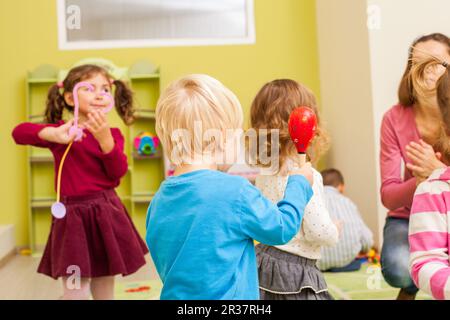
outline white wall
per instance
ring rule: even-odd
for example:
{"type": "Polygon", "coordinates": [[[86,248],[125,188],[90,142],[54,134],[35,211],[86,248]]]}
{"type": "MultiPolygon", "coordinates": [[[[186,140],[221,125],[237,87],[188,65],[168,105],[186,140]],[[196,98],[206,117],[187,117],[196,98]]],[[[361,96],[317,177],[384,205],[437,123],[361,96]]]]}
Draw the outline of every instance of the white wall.
{"type": "MultiPolygon", "coordinates": [[[[380,17],[380,29],[369,29],[369,37],[371,61],[371,67],[374,126],[376,128],[374,145],[377,156],[379,153],[380,126],[383,114],[398,101],[397,90],[401,77],[405,69],[408,56],[408,48],[417,37],[430,33],[439,32],[450,36],[450,0],[368,0],[368,5],[373,5],[379,7],[380,17]]],[[[379,200],[378,205],[378,215],[380,223],[385,220],[386,210],[379,200]]],[[[378,165],[377,167],[377,187],[381,185],[378,165]]]]}
{"type": "Polygon", "coordinates": [[[342,172],[346,181],[346,194],[356,202],[365,221],[374,233],[375,241],[379,243],[378,232],[379,228],[378,219],[376,172],[377,160],[373,143],[375,133],[372,106],[370,64],[369,39],[368,31],[366,27],[366,2],[361,0],[317,0],[317,13],[321,93],[322,115],[326,123],[332,139],[332,147],[328,155],[327,162],[328,167],[334,167],[342,172]]]}
{"type": "Polygon", "coordinates": [[[450,0],[316,0],[320,63],[321,98],[324,118],[327,122],[333,139],[333,147],[329,155],[327,164],[342,170],[348,185],[348,194],[359,206],[364,219],[375,234],[376,243],[381,247],[382,239],[382,230],[387,211],[381,204],[379,194],[380,185],[379,168],[379,133],[382,117],[385,111],[397,103],[397,87],[406,65],[408,48],[412,41],[420,35],[435,32],[450,34],[450,0]]]}

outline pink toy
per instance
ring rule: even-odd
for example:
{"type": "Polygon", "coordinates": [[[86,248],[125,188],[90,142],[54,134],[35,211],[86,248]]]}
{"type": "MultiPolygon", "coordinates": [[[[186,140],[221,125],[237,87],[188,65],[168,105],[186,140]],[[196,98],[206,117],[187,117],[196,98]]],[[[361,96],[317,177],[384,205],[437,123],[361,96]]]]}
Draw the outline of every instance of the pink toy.
{"type": "MultiPolygon", "coordinates": [[[[83,135],[83,129],[78,127],[79,103],[78,92],[79,88],[83,87],[87,87],[90,92],[94,91],[94,87],[89,83],[85,82],[81,82],[76,84],[73,90],[74,104],[74,124],[69,130],[69,134],[75,133],[75,137],[74,141],[80,141],[83,135]]],[[[64,154],[62,158],[58,169],[57,184],[57,198],[56,202],[52,204],[51,209],[52,214],[55,218],[60,219],[64,217],[66,213],[66,209],[64,204],[60,200],[60,195],[61,175],[64,162],[67,155],[73,143],[73,140],[66,149],[64,154]]],[[[102,110],[105,113],[109,112],[114,106],[114,100],[111,94],[107,93],[102,93],[99,95],[108,97],[110,100],[110,104],[102,110]]]]}
{"type": "Polygon", "coordinates": [[[141,132],[134,140],[134,146],[140,155],[144,155],[149,156],[153,155],[156,153],[159,143],[159,138],[147,132],[141,132]]]}

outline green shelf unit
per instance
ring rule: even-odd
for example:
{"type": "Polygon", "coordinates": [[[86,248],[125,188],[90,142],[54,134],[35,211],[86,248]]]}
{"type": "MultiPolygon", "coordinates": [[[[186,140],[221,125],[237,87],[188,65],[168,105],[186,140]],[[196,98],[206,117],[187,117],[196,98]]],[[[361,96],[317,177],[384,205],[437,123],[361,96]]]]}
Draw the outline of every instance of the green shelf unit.
{"type": "MultiPolygon", "coordinates": [[[[145,236],[146,230],[146,224],[145,226],[146,219],[146,215],[148,207],[149,201],[147,202],[141,201],[143,202],[135,202],[134,205],[134,211],[133,220],[135,224],[137,231],[138,229],[139,234],[144,234],[145,236]]],[[[145,237],[142,238],[145,240],[145,237]]]]}
{"type": "MultiPolygon", "coordinates": [[[[160,145],[155,155],[149,156],[142,156],[132,149],[130,159],[135,172],[140,172],[132,176],[131,187],[132,191],[131,202],[133,214],[133,219],[138,231],[144,238],[145,234],[145,222],[148,206],[159,186],[166,176],[165,171],[165,161],[161,147],[160,145]]],[[[153,65],[141,61],[134,64],[129,71],[129,76],[133,92],[135,92],[136,109],[135,116],[135,123],[130,128],[130,139],[132,140],[142,132],[148,132],[153,135],[156,135],[155,126],[155,110],[159,95],[152,94],[152,92],[160,92],[160,80],[159,73],[153,65]],[[149,90],[144,90],[144,88],[149,88],[149,90]]]]}
{"type": "Polygon", "coordinates": [[[135,95],[135,102],[138,118],[140,113],[154,113],[159,95],[154,95],[153,92],[160,92],[160,77],[159,72],[155,66],[145,61],[138,61],[130,67],[128,75],[135,95]]]}
{"type": "MultiPolygon", "coordinates": [[[[115,111],[108,114],[108,119],[112,127],[119,127],[125,139],[125,150],[128,160],[128,172],[121,180],[120,184],[116,191],[127,209],[141,236],[145,238],[145,219],[148,206],[160,184],[166,178],[165,167],[167,162],[160,145],[155,155],[149,156],[139,155],[133,146],[134,139],[140,132],[149,132],[155,136],[155,112],[156,104],[160,94],[160,72],[155,66],[146,61],[139,61],[128,67],[117,67],[110,60],[91,58],[76,62],[74,66],[86,63],[98,64],[104,66],[115,76],[120,76],[122,80],[127,81],[134,93],[136,121],[130,126],[126,126],[115,111]]],[[[56,199],[56,194],[54,188],[54,160],[50,151],[42,148],[28,147],[27,152],[28,160],[27,165],[28,189],[29,241],[33,256],[40,256],[48,237],[52,219],[50,208],[56,199]]],[[[43,123],[46,98],[49,88],[67,74],[68,70],[60,69],[51,65],[43,65],[28,73],[26,81],[26,113],[27,121],[35,123],[43,123]]]]}

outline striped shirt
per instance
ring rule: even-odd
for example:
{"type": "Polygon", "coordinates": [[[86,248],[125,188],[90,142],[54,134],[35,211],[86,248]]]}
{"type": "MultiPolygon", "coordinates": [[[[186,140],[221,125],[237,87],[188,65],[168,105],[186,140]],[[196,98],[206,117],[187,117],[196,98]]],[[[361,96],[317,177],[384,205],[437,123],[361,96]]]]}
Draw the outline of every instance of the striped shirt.
{"type": "Polygon", "coordinates": [[[329,186],[324,187],[325,200],[331,219],[336,220],[341,220],[344,224],[340,235],[338,244],[332,247],[323,247],[321,253],[322,258],[318,262],[318,267],[322,270],[327,270],[333,268],[343,267],[351,263],[357,256],[360,252],[369,250],[373,243],[373,236],[371,231],[365,224],[360,215],[357,206],[351,200],[340,193],[336,188],[329,186]]]}
{"type": "Polygon", "coordinates": [[[449,259],[450,241],[450,216],[448,207],[450,204],[450,168],[445,168],[434,171],[428,180],[419,185],[415,194],[411,211],[409,227],[410,261],[410,270],[412,278],[418,288],[431,295],[438,300],[450,299],[450,263],[449,259]]]}

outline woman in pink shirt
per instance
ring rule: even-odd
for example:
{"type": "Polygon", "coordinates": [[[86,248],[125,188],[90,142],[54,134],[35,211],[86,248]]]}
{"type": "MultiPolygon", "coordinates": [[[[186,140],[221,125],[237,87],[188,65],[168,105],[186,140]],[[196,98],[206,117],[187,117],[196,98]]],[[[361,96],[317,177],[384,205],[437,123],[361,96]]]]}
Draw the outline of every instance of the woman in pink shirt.
{"type": "MultiPolygon", "coordinates": [[[[399,87],[399,104],[387,111],[383,118],[381,130],[381,140],[380,163],[382,185],[380,190],[382,203],[389,210],[383,234],[384,239],[381,255],[382,272],[385,279],[391,286],[401,289],[398,296],[399,300],[414,299],[418,290],[409,274],[409,249],[408,236],[409,218],[413,197],[418,183],[429,177],[434,170],[446,166],[443,162],[449,163],[450,150],[446,149],[447,135],[441,124],[441,117],[435,96],[422,96],[417,93],[409,78],[410,71],[414,63],[433,56],[445,61],[450,61],[450,42],[448,36],[436,33],[418,38],[410,48],[407,66],[399,87]]],[[[435,70],[427,70],[427,81],[431,83],[436,82],[440,75],[435,70]]]]}

